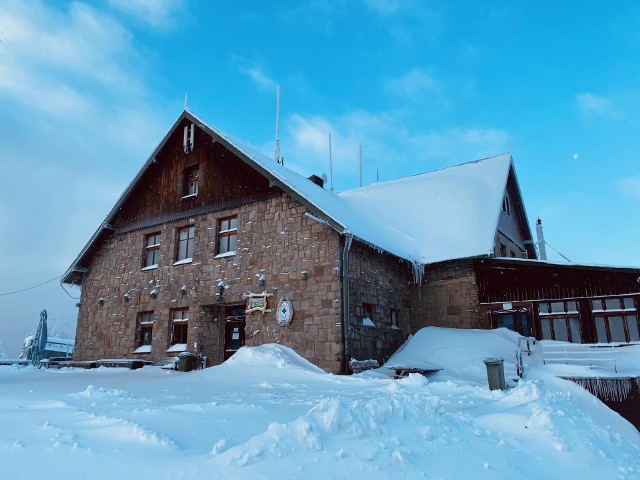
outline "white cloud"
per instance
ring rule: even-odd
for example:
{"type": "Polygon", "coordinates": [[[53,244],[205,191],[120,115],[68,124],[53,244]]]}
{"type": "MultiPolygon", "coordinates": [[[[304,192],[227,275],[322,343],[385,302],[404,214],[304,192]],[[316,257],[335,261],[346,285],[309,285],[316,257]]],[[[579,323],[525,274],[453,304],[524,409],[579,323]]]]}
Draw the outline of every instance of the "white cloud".
{"type": "Polygon", "coordinates": [[[334,117],[292,115],[285,123],[282,145],[282,152],[286,159],[296,159],[286,164],[304,174],[329,172],[329,134],[331,132],[334,182],[339,190],[356,186],[359,175],[359,145],[363,145],[364,183],[375,181],[377,168],[382,180],[428,171],[442,166],[465,162],[505,152],[508,134],[500,129],[474,127],[470,128],[460,127],[424,132],[414,132],[405,126],[403,116],[396,112],[374,113],[358,110],[334,117]]]}
{"type": "Polygon", "coordinates": [[[136,19],[153,27],[164,29],[175,26],[181,13],[183,12],[184,4],[183,0],[109,0],[109,5],[136,19]]]}
{"type": "Polygon", "coordinates": [[[276,88],[276,83],[273,79],[266,75],[263,71],[256,67],[250,67],[245,72],[258,87],[264,90],[272,90],[276,88]]]}
{"type": "Polygon", "coordinates": [[[586,118],[590,118],[599,117],[612,120],[623,120],[626,116],[618,110],[611,100],[603,96],[596,95],[591,93],[585,92],[576,95],[576,99],[581,115],[586,118]]]}
{"type": "Polygon", "coordinates": [[[142,82],[133,72],[132,64],[138,66],[137,72],[143,70],[144,63],[134,48],[130,34],[112,18],[81,3],[71,3],[66,11],[60,11],[38,2],[13,2],[0,6],[0,21],[3,25],[2,40],[0,44],[0,96],[4,94],[16,102],[59,117],[83,114],[92,105],[97,91],[110,96],[115,93],[120,96],[133,97],[144,95],[145,89],[142,82]]]}
{"type": "Polygon", "coordinates": [[[428,92],[440,91],[440,83],[429,70],[425,69],[414,68],[400,77],[388,79],[386,83],[387,88],[395,94],[414,99],[428,92]]]}
{"type": "Polygon", "coordinates": [[[640,176],[633,177],[628,177],[620,179],[619,184],[618,182],[619,191],[625,195],[633,198],[640,199],[640,176]]]}

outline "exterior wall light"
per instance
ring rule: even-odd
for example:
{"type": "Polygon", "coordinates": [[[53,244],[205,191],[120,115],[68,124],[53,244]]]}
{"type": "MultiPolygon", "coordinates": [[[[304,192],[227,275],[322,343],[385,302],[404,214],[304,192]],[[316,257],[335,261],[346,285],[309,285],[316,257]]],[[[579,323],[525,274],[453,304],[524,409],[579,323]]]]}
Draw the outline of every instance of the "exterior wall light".
{"type": "Polygon", "coordinates": [[[187,294],[187,287],[185,283],[179,290],[180,294],[184,296],[185,295],[187,294]]]}
{"type": "Polygon", "coordinates": [[[103,306],[105,302],[104,298],[102,297],[100,297],[97,302],[99,306],[103,306]]]}
{"type": "Polygon", "coordinates": [[[153,298],[157,298],[157,290],[155,288],[150,291],[150,296],[153,298]]]}
{"type": "Polygon", "coordinates": [[[129,292],[126,292],[123,297],[125,302],[129,302],[131,299],[129,292]]]}
{"type": "Polygon", "coordinates": [[[266,278],[264,274],[261,274],[258,279],[259,282],[259,286],[264,287],[266,283],[266,278]]]}
{"type": "Polygon", "coordinates": [[[223,298],[224,291],[226,287],[226,286],[223,280],[220,280],[217,285],[215,296],[217,302],[221,302],[223,298]]]}

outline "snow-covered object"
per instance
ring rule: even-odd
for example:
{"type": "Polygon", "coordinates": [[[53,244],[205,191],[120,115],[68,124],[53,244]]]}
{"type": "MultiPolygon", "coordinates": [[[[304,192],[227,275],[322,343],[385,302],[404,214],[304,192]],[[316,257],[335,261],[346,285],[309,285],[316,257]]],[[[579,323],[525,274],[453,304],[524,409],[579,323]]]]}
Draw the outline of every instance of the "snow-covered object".
{"type": "Polygon", "coordinates": [[[393,368],[397,367],[425,369],[441,369],[443,374],[448,378],[464,379],[465,382],[480,385],[487,385],[487,378],[486,367],[483,360],[489,357],[499,357],[504,358],[504,370],[507,377],[515,375],[516,369],[514,354],[519,336],[518,334],[505,328],[489,330],[457,329],[434,327],[427,327],[420,330],[407,341],[403,348],[390,357],[382,368],[393,368]]]}
{"type": "Polygon", "coordinates": [[[282,345],[270,343],[254,347],[242,347],[222,365],[245,366],[258,365],[279,368],[297,368],[306,370],[311,372],[324,373],[324,371],[298,354],[291,348],[282,345]]]}

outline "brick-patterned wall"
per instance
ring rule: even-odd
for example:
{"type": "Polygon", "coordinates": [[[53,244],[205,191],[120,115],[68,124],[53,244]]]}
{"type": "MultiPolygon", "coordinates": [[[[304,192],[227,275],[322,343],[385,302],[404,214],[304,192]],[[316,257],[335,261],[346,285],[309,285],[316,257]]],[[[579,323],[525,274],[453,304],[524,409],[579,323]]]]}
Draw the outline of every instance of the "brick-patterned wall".
{"type": "Polygon", "coordinates": [[[246,345],[276,342],[288,346],[327,371],[338,372],[340,368],[341,336],[336,323],[341,319],[340,278],[334,271],[340,264],[340,237],[335,231],[305,216],[306,209],[286,195],[282,194],[261,202],[112,236],[106,240],[92,260],[83,282],[76,340],[75,358],[79,360],[133,356],[157,360],[175,355],[166,351],[170,343],[171,308],[189,307],[188,350],[194,351],[194,343],[198,343],[198,350],[209,358],[209,364],[221,363],[224,337],[224,315],[215,300],[216,284],[222,279],[228,287],[224,294],[224,304],[244,304],[243,293],[262,293],[257,277],[263,273],[266,278],[265,292],[274,294],[268,299],[271,312],[246,314],[246,345]],[[237,255],[225,258],[215,258],[218,226],[217,218],[238,215],[237,255]],[[175,266],[176,229],[189,224],[196,225],[193,263],[175,266]],[[154,311],[152,354],[132,354],[136,347],[137,312],[154,311]],[[161,244],[159,268],[145,271],[141,267],[145,234],[161,231],[161,244]],[[276,323],[274,310],[280,297],[291,299],[294,307],[293,321],[289,327],[281,327],[276,323]],[[181,285],[187,285],[187,294],[180,293],[181,285]],[[131,299],[127,303],[123,297],[127,291],[131,299]],[[149,295],[155,287],[157,299],[149,295]],[[102,307],[98,303],[99,298],[105,299],[102,307]]]}
{"type": "Polygon", "coordinates": [[[414,332],[424,327],[429,326],[460,328],[482,328],[478,295],[473,260],[458,260],[428,266],[418,295],[414,286],[415,294],[411,296],[412,314],[411,332],[414,332]]]}
{"type": "Polygon", "coordinates": [[[381,253],[354,241],[351,247],[349,257],[350,318],[349,322],[350,342],[350,356],[358,360],[376,359],[381,365],[403,343],[410,331],[411,316],[409,294],[409,284],[412,279],[412,274],[408,263],[390,255],[381,253]],[[363,303],[371,304],[372,310],[371,319],[376,326],[362,326],[363,314],[363,303]],[[390,309],[397,310],[398,329],[391,328],[390,309]]]}

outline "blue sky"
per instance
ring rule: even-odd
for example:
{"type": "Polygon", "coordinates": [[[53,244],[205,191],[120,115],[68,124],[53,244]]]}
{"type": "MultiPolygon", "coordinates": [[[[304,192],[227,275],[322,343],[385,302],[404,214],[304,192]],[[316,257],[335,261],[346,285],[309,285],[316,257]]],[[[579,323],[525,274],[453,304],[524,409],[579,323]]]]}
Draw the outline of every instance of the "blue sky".
{"type": "MultiPolygon", "coordinates": [[[[269,154],[273,151],[276,83],[281,85],[281,146],[286,165],[306,174],[328,172],[328,133],[333,135],[334,183],[338,191],[358,186],[358,145],[363,145],[365,183],[408,175],[501,153],[510,145],[530,222],[542,216],[547,242],[575,262],[640,266],[640,139],[640,5],[633,1],[604,4],[593,2],[446,2],[373,0],[286,2],[245,1],[113,0],[98,2],[50,2],[7,0],[0,2],[0,159],[3,175],[0,191],[0,256],[2,267],[0,294],[28,287],[63,274],[134,175],[180,113],[188,91],[189,108],[208,121],[269,154]]],[[[15,355],[23,336],[35,328],[41,308],[47,308],[50,318],[72,332],[77,312],[74,301],[54,282],[25,293],[0,296],[0,336],[9,355],[15,355]]]]}

